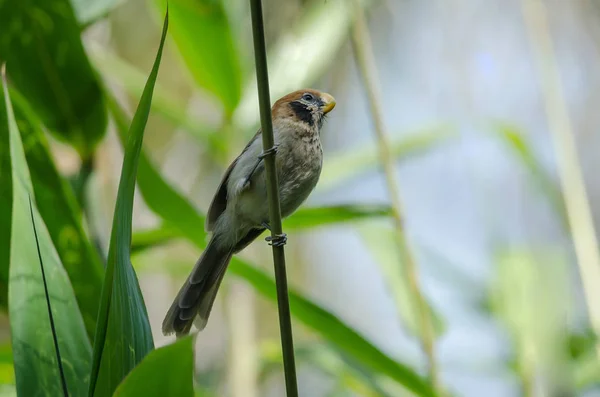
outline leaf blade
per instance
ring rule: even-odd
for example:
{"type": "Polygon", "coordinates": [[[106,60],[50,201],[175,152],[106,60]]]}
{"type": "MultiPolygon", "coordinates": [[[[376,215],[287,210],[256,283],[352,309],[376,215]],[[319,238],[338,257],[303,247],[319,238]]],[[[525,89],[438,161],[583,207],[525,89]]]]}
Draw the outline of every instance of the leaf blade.
{"type": "Polygon", "coordinates": [[[99,255],[90,242],[81,224],[80,210],[71,188],[61,176],[56,168],[41,124],[19,91],[11,90],[11,96],[15,106],[15,116],[21,135],[22,142],[27,142],[25,154],[29,168],[38,209],[49,231],[62,263],[69,276],[84,320],[89,338],[93,339],[104,270],[99,255]]]}
{"type": "Polygon", "coordinates": [[[33,197],[33,189],[21,139],[6,85],[4,80],[3,92],[8,124],[12,170],[13,195],[9,280],[9,308],[13,354],[15,369],[17,391],[19,395],[43,395],[48,393],[56,395],[63,394],[56,369],[58,364],[52,340],[47,331],[50,327],[46,300],[43,292],[43,284],[32,220],[38,225],[40,252],[45,261],[44,266],[49,282],[49,298],[52,302],[52,315],[58,319],[56,331],[57,341],[61,349],[61,361],[65,370],[65,375],[71,394],[80,395],[87,387],[87,372],[91,358],[91,347],[87,337],[83,321],[78,311],[74,293],[43,220],[35,206],[29,207],[29,197],[33,197]]]}
{"type": "Polygon", "coordinates": [[[142,361],[124,380],[115,391],[113,397],[133,397],[137,396],[156,397],[170,396],[185,397],[194,397],[193,385],[194,365],[193,351],[194,345],[194,336],[188,336],[173,343],[150,352],[142,361]]]}
{"type": "Polygon", "coordinates": [[[127,375],[154,347],[150,325],[138,281],[130,261],[133,202],[136,178],[145,128],[149,114],[154,85],[156,81],[168,28],[169,14],[166,10],[162,34],[155,61],[148,79],[133,120],[130,126],[119,186],[111,236],[107,266],[98,318],[89,395],[110,396],[127,375]]]}

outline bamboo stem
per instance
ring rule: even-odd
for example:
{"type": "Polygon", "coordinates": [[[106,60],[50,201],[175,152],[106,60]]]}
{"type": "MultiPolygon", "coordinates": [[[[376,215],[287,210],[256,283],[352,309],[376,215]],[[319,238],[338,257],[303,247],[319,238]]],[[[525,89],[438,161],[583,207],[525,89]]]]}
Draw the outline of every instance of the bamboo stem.
{"type": "MultiPolygon", "coordinates": [[[[285,254],[283,245],[272,244],[277,293],[277,297],[286,387],[286,393],[288,397],[297,397],[298,393],[290,312],[285,261],[285,254]]],[[[274,140],[272,124],[267,62],[262,7],[261,0],[250,0],[255,58],[262,133],[263,150],[266,154],[274,145],[274,140]]],[[[268,200],[270,219],[271,236],[274,240],[283,234],[277,175],[275,165],[275,152],[270,152],[264,159],[266,172],[268,200]]]]}
{"type": "MultiPolygon", "coordinates": [[[[589,320],[596,334],[600,336],[600,284],[600,256],[592,214],[579,161],[573,130],[563,92],[562,84],[547,20],[546,8],[542,0],[522,0],[522,5],[525,22],[528,29],[530,43],[537,64],[548,124],[552,137],[559,175],[572,237],[587,305],[589,320]]],[[[596,345],[596,353],[600,358],[600,340],[596,345]]]]}
{"type": "Polygon", "coordinates": [[[394,222],[396,243],[399,252],[400,260],[404,267],[410,291],[415,301],[416,313],[421,332],[421,342],[428,361],[429,375],[435,390],[441,395],[441,388],[439,382],[439,376],[437,367],[433,328],[425,299],[420,289],[418,273],[414,257],[406,237],[403,224],[403,210],[397,182],[393,156],[390,150],[391,144],[384,123],[382,107],[380,101],[380,85],[377,74],[368,29],[363,10],[357,5],[356,18],[352,30],[352,42],[357,66],[367,94],[374,126],[381,164],[383,168],[392,209],[392,217],[394,222]]]}

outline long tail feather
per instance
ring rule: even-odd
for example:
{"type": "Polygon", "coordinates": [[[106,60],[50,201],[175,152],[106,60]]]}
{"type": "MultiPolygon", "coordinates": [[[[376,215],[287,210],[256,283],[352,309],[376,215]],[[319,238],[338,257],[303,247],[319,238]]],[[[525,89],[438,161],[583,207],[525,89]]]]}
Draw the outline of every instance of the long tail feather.
{"type": "Polygon", "coordinates": [[[196,263],[190,275],[180,290],[173,302],[163,321],[162,330],[165,335],[176,333],[178,337],[189,333],[195,318],[199,317],[196,325],[200,330],[205,327],[221,282],[232,256],[232,252],[220,248],[213,237],[201,256],[196,263]]]}

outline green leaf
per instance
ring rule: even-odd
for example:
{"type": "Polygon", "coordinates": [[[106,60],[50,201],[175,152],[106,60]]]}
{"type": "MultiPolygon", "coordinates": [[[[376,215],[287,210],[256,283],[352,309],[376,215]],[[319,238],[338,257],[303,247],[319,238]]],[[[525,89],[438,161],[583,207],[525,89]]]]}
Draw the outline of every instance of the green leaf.
{"type": "MultiPolygon", "coordinates": [[[[380,387],[378,383],[378,379],[347,360],[330,346],[325,343],[317,343],[311,341],[308,343],[300,344],[295,347],[295,355],[298,365],[306,364],[313,368],[316,368],[337,380],[338,384],[345,390],[351,390],[357,395],[364,397],[387,397],[392,396],[380,387]]],[[[265,381],[271,372],[283,369],[280,342],[273,340],[262,343],[261,349],[261,368],[259,376],[259,382],[265,381]]]]}
{"type": "MultiPolygon", "coordinates": [[[[271,98],[275,99],[314,82],[338,56],[338,52],[346,40],[356,9],[355,2],[346,0],[314,0],[304,7],[305,11],[296,24],[278,40],[268,54],[269,72],[269,78],[271,90],[271,98]]],[[[234,125],[252,129],[259,124],[258,100],[256,80],[253,75],[245,87],[241,102],[234,115],[234,125]]],[[[359,0],[360,5],[367,7],[372,4],[373,0],[359,0]]]]}
{"type": "Polygon", "coordinates": [[[346,205],[319,207],[303,207],[299,209],[292,215],[284,220],[283,226],[287,230],[300,230],[335,224],[372,219],[391,216],[391,208],[386,205],[368,205],[362,204],[360,205],[346,205]]]}
{"type": "Polygon", "coordinates": [[[58,364],[50,326],[48,309],[40,265],[41,256],[47,281],[53,316],[56,321],[56,333],[69,392],[73,395],[82,395],[87,388],[88,374],[91,358],[91,348],[71,285],[42,218],[35,206],[30,207],[30,202],[33,198],[33,189],[20,136],[4,81],[4,96],[9,125],[13,188],[13,197],[9,284],[9,307],[13,355],[15,361],[17,390],[19,395],[27,396],[42,395],[62,395],[63,391],[58,372],[58,364]],[[39,256],[33,224],[33,219],[37,227],[39,246],[39,256]]]}
{"type": "MultiPolygon", "coordinates": [[[[238,53],[233,40],[227,16],[220,1],[208,0],[169,0],[169,6],[172,22],[171,34],[185,63],[198,85],[215,95],[224,106],[226,114],[232,114],[240,99],[241,91],[241,70],[238,53]]],[[[158,7],[164,11],[164,0],[157,0],[158,7]]]]}
{"type": "Polygon", "coordinates": [[[194,397],[193,379],[194,373],[194,358],[193,351],[195,339],[191,336],[187,336],[174,343],[150,352],[134,370],[127,376],[114,393],[113,397],[135,397],[139,396],[150,397],[163,397],[167,396],[188,397],[194,397]]]}
{"type": "MultiPolygon", "coordinates": [[[[430,396],[434,395],[428,383],[416,374],[411,368],[396,361],[386,355],[351,328],[346,325],[334,315],[315,304],[294,291],[289,290],[290,307],[293,315],[330,343],[357,361],[370,370],[388,376],[417,395],[430,396]]],[[[259,292],[272,300],[276,302],[276,289],[272,278],[234,256],[231,263],[231,270],[248,281],[259,292]]]]}
{"type": "MultiPolygon", "coordinates": [[[[290,290],[290,303],[293,316],[308,326],[324,338],[371,370],[388,376],[421,396],[432,396],[433,394],[428,383],[407,366],[393,360],[332,314],[313,303],[293,290],[290,290]]],[[[149,208],[162,218],[164,223],[201,249],[205,248],[204,219],[189,202],[166,183],[150,162],[143,151],[140,158],[138,186],[143,197],[149,208]]],[[[246,280],[258,291],[273,301],[277,300],[274,278],[235,256],[230,265],[230,271],[246,280]]],[[[123,140],[126,117],[113,99],[107,95],[108,102],[123,140]]]]}
{"type": "MultiPolygon", "coordinates": [[[[333,225],[348,222],[352,222],[390,216],[390,206],[378,205],[362,205],[347,205],[320,207],[315,207],[301,208],[288,218],[284,220],[284,228],[289,231],[294,230],[301,230],[308,229],[320,226],[333,225]]],[[[134,232],[132,240],[132,251],[137,252],[157,245],[164,244],[175,238],[179,238],[180,234],[175,228],[163,225],[158,228],[138,231],[134,232]]]]}
{"type": "Polygon", "coordinates": [[[20,131],[33,184],[36,202],[55,246],[73,287],[89,338],[93,339],[104,270],[97,252],[90,243],[82,227],[80,211],[72,190],[58,172],[51,156],[47,141],[39,121],[22,96],[12,89],[11,96],[15,106],[15,117],[20,131]]]}
{"type": "MultiPolygon", "coordinates": [[[[336,155],[332,155],[324,161],[323,168],[316,190],[320,191],[333,188],[361,175],[370,170],[376,169],[380,163],[379,158],[378,151],[375,144],[370,143],[366,145],[360,145],[353,149],[344,150],[341,154],[336,155]]],[[[447,125],[439,125],[411,133],[406,137],[392,142],[391,153],[398,161],[404,161],[428,151],[455,136],[455,134],[447,125]]]]}
{"type": "Polygon", "coordinates": [[[94,347],[94,357],[89,394],[99,396],[111,396],[121,381],[153,348],[152,334],[143,298],[136,275],[131,264],[130,255],[133,203],[136,177],[145,128],[149,114],[154,85],[156,81],[168,26],[168,9],[165,16],[161,39],[154,64],[128,133],[112,228],[107,267],[103,288],[94,347]]]}
{"type": "Polygon", "coordinates": [[[25,96],[45,125],[61,139],[69,143],[76,148],[82,158],[88,159],[105,132],[107,121],[107,116],[99,84],[84,51],[80,37],[80,31],[69,0],[5,0],[0,2],[0,54],[0,60],[6,62],[7,73],[17,90],[25,96]]]}
{"type": "Polygon", "coordinates": [[[548,199],[556,214],[558,214],[564,230],[569,230],[569,223],[567,217],[566,210],[560,188],[549,173],[543,166],[536,156],[534,151],[530,144],[525,140],[524,134],[515,127],[504,123],[495,123],[494,130],[512,152],[516,159],[520,161],[524,168],[528,171],[540,193],[548,199]]]}
{"type": "MultiPolygon", "coordinates": [[[[7,308],[8,302],[8,285],[9,273],[10,251],[12,208],[12,177],[9,138],[8,121],[6,110],[6,106],[3,93],[0,97],[0,307],[7,308]]],[[[4,86],[0,81],[0,87],[4,86]]]]}
{"type": "MultiPolygon", "coordinates": [[[[404,264],[400,262],[400,258],[392,227],[387,227],[380,225],[369,224],[358,227],[364,243],[370,251],[381,270],[384,279],[387,285],[389,292],[393,295],[399,315],[406,329],[414,335],[421,335],[420,320],[420,313],[416,312],[415,301],[409,288],[405,271],[404,264]]],[[[443,333],[444,326],[442,320],[429,304],[427,310],[435,332],[437,337],[443,333]]]]}

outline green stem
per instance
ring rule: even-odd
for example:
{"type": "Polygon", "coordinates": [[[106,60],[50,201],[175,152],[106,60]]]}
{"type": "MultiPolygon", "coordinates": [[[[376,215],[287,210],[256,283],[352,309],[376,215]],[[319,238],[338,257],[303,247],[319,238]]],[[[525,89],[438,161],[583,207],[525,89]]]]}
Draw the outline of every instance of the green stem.
{"type": "MultiPolygon", "coordinates": [[[[287,397],[297,397],[298,393],[289,302],[285,261],[284,247],[273,244],[273,256],[276,282],[279,317],[287,397]]],[[[257,81],[262,132],[263,149],[265,153],[274,146],[274,139],[272,125],[266,50],[261,0],[250,0],[257,81]]],[[[275,165],[275,153],[271,152],[264,159],[266,171],[268,200],[270,219],[271,235],[274,239],[283,234],[277,175],[275,165]]]]}
{"type": "Polygon", "coordinates": [[[394,158],[390,150],[391,144],[383,120],[383,112],[380,100],[379,85],[367,26],[363,10],[357,2],[356,9],[356,19],[352,29],[352,42],[357,66],[367,94],[374,125],[379,152],[380,161],[383,168],[392,209],[392,217],[394,224],[396,242],[401,262],[404,266],[410,291],[415,301],[417,319],[419,323],[421,332],[421,342],[428,360],[429,374],[434,388],[440,396],[442,394],[436,360],[434,333],[426,302],[419,285],[418,273],[414,257],[406,237],[403,224],[403,211],[394,168],[394,158]]]}

